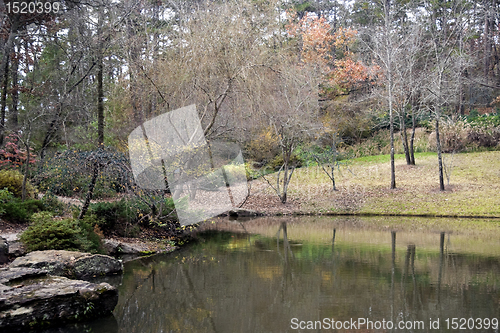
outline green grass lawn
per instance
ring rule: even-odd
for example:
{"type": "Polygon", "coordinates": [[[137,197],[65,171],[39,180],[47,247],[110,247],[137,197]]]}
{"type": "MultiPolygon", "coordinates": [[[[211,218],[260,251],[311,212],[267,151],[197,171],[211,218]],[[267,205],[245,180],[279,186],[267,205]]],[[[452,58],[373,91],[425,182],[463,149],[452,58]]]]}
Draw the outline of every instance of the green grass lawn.
{"type": "Polygon", "coordinates": [[[297,199],[301,203],[300,211],[314,213],[331,213],[419,215],[444,216],[473,216],[500,217],[500,151],[490,151],[486,152],[454,154],[453,159],[450,154],[445,154],[445,164],[452,165],[449,186],[445,175],[445,191],[439,191],[439,181],[437,155],[433,153],[416,153],[416,166],[408,166],[403,155],[396,155],[396,189],[390,190],[390,155],[369,156],[352,160],[349,167],[343,167],[335,173],[338,191],[332,191],[331,181],[319,166],[297,169],[293,176],[289,191],[289,198],[297,199]]]}

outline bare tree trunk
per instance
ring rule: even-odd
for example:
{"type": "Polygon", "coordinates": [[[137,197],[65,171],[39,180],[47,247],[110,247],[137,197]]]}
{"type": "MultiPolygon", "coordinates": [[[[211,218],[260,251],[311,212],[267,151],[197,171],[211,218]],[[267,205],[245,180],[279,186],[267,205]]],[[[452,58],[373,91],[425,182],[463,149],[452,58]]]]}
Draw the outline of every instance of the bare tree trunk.
{"type": "Polygon", "coordinates": [[[63,106],[60,102],[57,106],[57,110],[48,126],[47,130],[45,134],[41,149],[40,150],[40,159],[42,163],[44,159],[46,151],[54,136],[59,128],[59,124],[62,113],[63,106]]]}
{"type": "MultiPolygon", "coordinates": [[[[9,64],[8,59],[5,63],[4,75],[4,79],[2,83],[1,101],[0,104],[0,146],[3,145],[4,138],[5,124],[7,97],[8,83],[8,70],[9,64]]],[[[6,58],[10,57],[7,55],[5,55],[6,58]]]]}
{"type": "Polygon", "coordinates": [[[99,169],[99,165],[97,161],[95,161],[93,165],[93,172],[91,180],[86,196],[85,201],[79,214],[78,219],[83,219],[85,215],[88,210],[92,197],[94,188],[98,177],[99,169]]]}
{"type": "Polygon", "coordinates": [[[12,58],[11,63],[12,64],[11,69],[12,84],[11,101],[10,118],[11,125],[9,126],[16,132],[18,128],[18,111],[19,97],[18,76],[18,72],[19,58],[12,58]]]}
{"type": "Polygon", "coordinates": [[[411,165],[415,165],[414,146],[414,141],[416,129],[416,124],[415,111],[413,105],[412,107],[412,131],[410,139],[410,163],[411,165]]]}
{"type": "Polygon", "coordinates": [[[489,27],[490,25],[489,14],[489,1],[485,1],[486,9],[485,8],[484,25],[484,76],[486,79],[489,75],[490,69],[491,45],[489,35],[490,35],[490,31],[489,27]]]}
{"type": "MultiPolygon", "coordinates": [[[[391,149],[390,153],[391,165],[391,184],[390,188],[392,189],[396,189],[395,170],[394,149],[394,133],[393,116],[392,103],[391,98],[391,94],[389,94],[390,121],[390,145],[391,149]]],[[[391,88],[388,89],[391,90],[391,88]]]]}
{"type": "MultiPolygon", "coordinates": [[[[291,154],[287,149],[285,149],[283,154],[284,162],[284,169],[283,186],[283,190],[280,196],[281,201],[284,205],[285,204],[287,200],[287,193],[289,181],[288,172],[289,174],[289,166],[291,154]]],[[[279,177],[278,180],[279,182],[279,177]]]]}
{"type": "Polygon", "coordinates": [[[394,124],[393,105],[392,101],[393,97],[393,93],[392,66],[392,53],[393,51],[390,34],[390,0],[384,0],[384,16],[385,32],[384,30],[385,38],[385,47],[386,59],[385,59],[387,71],[388,82],[387,86],[388,92],[389,114],[390,128],[390,145],[391,149],[390,153],[391,167],[391,183],[390,188],[395,190],[396,186],[395,174],[394,147],[394,124]]]}
{"type": "MultiPolygon", "coordinates": [[[[98,69],[97,76],[97,90],[98,96],[97,96],[98,140],[98,151],[103,149],[104,145],[104,107],[103,102],[104,102],[103,79],[103,50],[101,37],[102,33],[101,28],[103,20],[102,13],[99,15],[98,26],[98,33],[99,41],[97,65],[98,69]]],[[[93,164],[93,173],[82,209],[78,218],[83,219],[89,207],[93,194],[94,189],[98,178],[100,164],[97,156],[93,164]]]]}
{"type": "Polygon", "coordinates": [[[403,145],[407,165],[411,164],[409,148],[408,139],[406,128],[406,124],[405,119],[406,121],[406,113],[403,108],[401,112],[400,117],[400,133],[403,145]]]}
{"type": "Polygon", "coordinates": [[[98,62],[98,71],[97,75],[98,91],[98,109],[97,107],[98,115],[98,145],[101,149],[104,144],[104,106],[103,102],[104,102],[103,79],[103,62],[102,49],[100,52],[98,62]]]}
{"type": "Polygon", "coordinates": [[[10,55],[14,47],[15,38],[17,34],[18,30],[20,26],[19,20],[19,16],[18,16],[12,20],[12,25],[9,34],[9,36],[6,42],[3,46],[3,50],[1,50],[0,54],[3,54],[2,60],[0,64],[0,79],[4,78],[4,76],[6,73],[6,64],[8,61],[8,56],[6,55],[10,55]]]}
{"type": "Polygon", "coordinates": [[[443,191],[445,190],[443,172],[443,166],[442,155],[440,138],[439,133],[439,112],[436,112],[436,121],[435,125],[436,129],[436,138],[437,150],[438,158],[439,174],[440,190],[443,191]]]}
{"type": "Polygon", "coordinates": [[[22,185],[22,201],[26,200],[26,191],[27,177],[28,179],[30,168],[29,170],[30,158],[30,145],[29,143],[31,131],[30,129],[30,133],[27,140],[24,142],[25,148],[27,152],[27,157],[26,162],[24,175],[22,185]]]}

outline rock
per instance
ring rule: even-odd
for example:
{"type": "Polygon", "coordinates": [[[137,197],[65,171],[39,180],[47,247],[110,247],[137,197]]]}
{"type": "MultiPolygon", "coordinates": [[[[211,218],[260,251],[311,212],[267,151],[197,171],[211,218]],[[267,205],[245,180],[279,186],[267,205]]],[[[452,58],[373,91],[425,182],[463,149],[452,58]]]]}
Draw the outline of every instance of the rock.
{"type": "Polygon", "coordinates": [[[6,239],[2,237],[0,237],[0,264],[2,264],[8,262],[9,246],[9,245],[6,239]]]}
{"type": "Polygon", "coordinates": [[[245,217],[262,216],[263,214],[259,212],[256,211],[243,209],[239,208],[235,208],[235,209],[229,211],[229,216],[234,217],[245,217]]]}
{"type": "Polygon", "coordinates": [[[47,275],[46,271],[40,269],[28,268],[6,268],[0,270],[0,284],[5,284],[14,282],[18,280],[25,280],[29,278],[33,278],[47,275]]]}
{"type": "Polygon", "coordinates": [[[128,244],[112,239],[105,239],[103,245],[107,253],[112,255],[121,254],[138,254],[148,249],[145,249],[141,248],[140,246],[135,246],[128,244]]]}
{"type": "Polygon", "coordinates": [[[121,262],[109,256],[96,254],[83,253],[74,251],[54,250],[47,250],[45,251],[33,251],[22,257],[17,258],[8,266],[11,268],[24,267],[44,270],[48,274],[68,277],[71,278],[82,278],[106,275],[122,272],[123,266],[121,262]]]}
{"type": "Polygon", "coordinates": [[[26,250],[24,246],[20,241],[16,240],[9,242],[9,256],[14,257],[18,257],[22,256],[26,254],[26,250]]]}
{"type": "Polygon", "coordinates": [[[64,324],[65,323],[86,320],[104,316],[112,312],[118,301],[118,294],[117,289],[106,283],[96,284],[79,280],[73,280],[63,277],[46,275],[45,271],[32,268],[12,268],[0,271],[0,292],[0,332],[17,331],[26,332],[33,328],[64,324]]]}

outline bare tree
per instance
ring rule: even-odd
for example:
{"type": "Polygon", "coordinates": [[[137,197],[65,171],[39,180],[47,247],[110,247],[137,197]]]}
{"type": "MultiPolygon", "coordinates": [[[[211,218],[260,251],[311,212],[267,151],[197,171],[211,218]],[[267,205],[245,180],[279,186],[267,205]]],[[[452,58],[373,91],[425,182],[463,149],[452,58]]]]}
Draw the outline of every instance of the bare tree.
{"type": "Polygon", "coordinates": [[[452,102],[456,96],[456,90],[457,82],[454,76],[450,72],[453,66],[456,45],[458,44],[459,38],[463,37],[462,31],[463,27],[461,18],[463,8],[459,4],[455,4],[448,10],[444,12],[437,22],[435,15],[430,17],[429,28],[429,59],[432,59],[432,65],[428,73],[427,101],[435,118],[435,123],[436,145],[438,157],[439,186],[441,191],[445,190],[443,170],[443,163],[442,150],[440,136],[440,120],[444,112],[452,102]]]}
{"type": "Polygon", "coordinates": [[[422,84],[423,82],[421,77],[425,71],[422,56],[423,51],[422,44],[422,28],[420,24],[414,23],[406,29],[402,29],[401,34],[400,50],[394,62],[394,78],[395,82],[394,89],[395,104],[399,123],[400,134],[403,145],[407,165],[415,165],[414,146],[414,141],[416,129],[416,119],[419,113],[421,101],[421,92],[423,88],[422,84]],[[409,141],[408,140],[406,122],[409,115],[411,117],[412,129],[409,141]]]}
{"type": "Polygon", "coordinates": [[[375,33],[368,33],[368,37],[372,43],[365,44],[381,64],[381,66],[385,73],[384,77],[389,113],[390,141],[390,153],[391,179],[390,188],[395,190],[396,186],[394,153],[394,98],[395,76],[394,69],[397,56],[400,51],[400,44],[394,39],[394,31],[392,25],[392,13],[390,0],[383,0],[382,4],[383,16],[383,23],[382,27],[373,31],[375,33]]]}
{"type": "Polygon", "coordinates": [[[293,57],[282,64],[280,69],[271,73],[270,85],[266,85],[266,94],[260,98],[261,107],[273,129],[280,148],[283,162],[276,176],[275,185],[265,177],[267,182],[274,190],[283,204],[287,202],[287,195],[289,186],[295,167],[291,162],[293,154],[298,145],[313,137],[319,127],[318,120],[319,111],[318,100],[318,84],[314,70],[294,63],[293,57]]]}

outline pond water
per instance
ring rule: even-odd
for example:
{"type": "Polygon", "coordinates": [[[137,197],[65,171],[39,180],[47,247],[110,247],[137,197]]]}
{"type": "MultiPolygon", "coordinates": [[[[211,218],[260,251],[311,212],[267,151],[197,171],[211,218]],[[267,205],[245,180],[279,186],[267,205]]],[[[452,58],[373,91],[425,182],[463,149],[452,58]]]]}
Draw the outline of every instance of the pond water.
{"type": "Polygon", "coordinates": [[[329,332],[448,332],[455,328],[477,332],[499,332],[500,303],[500,220],[485,220],[321,217],[279,218],[262,218],[245,221],[224,221],[204,224],[205,231],[196,235],[199,241],[171,254],[154,256],[126,263],[123,276],[111,282],[119,286],[120,296],[113,317],[77,327],[65,328],[64,332],[142,332],[329,332]]]}

